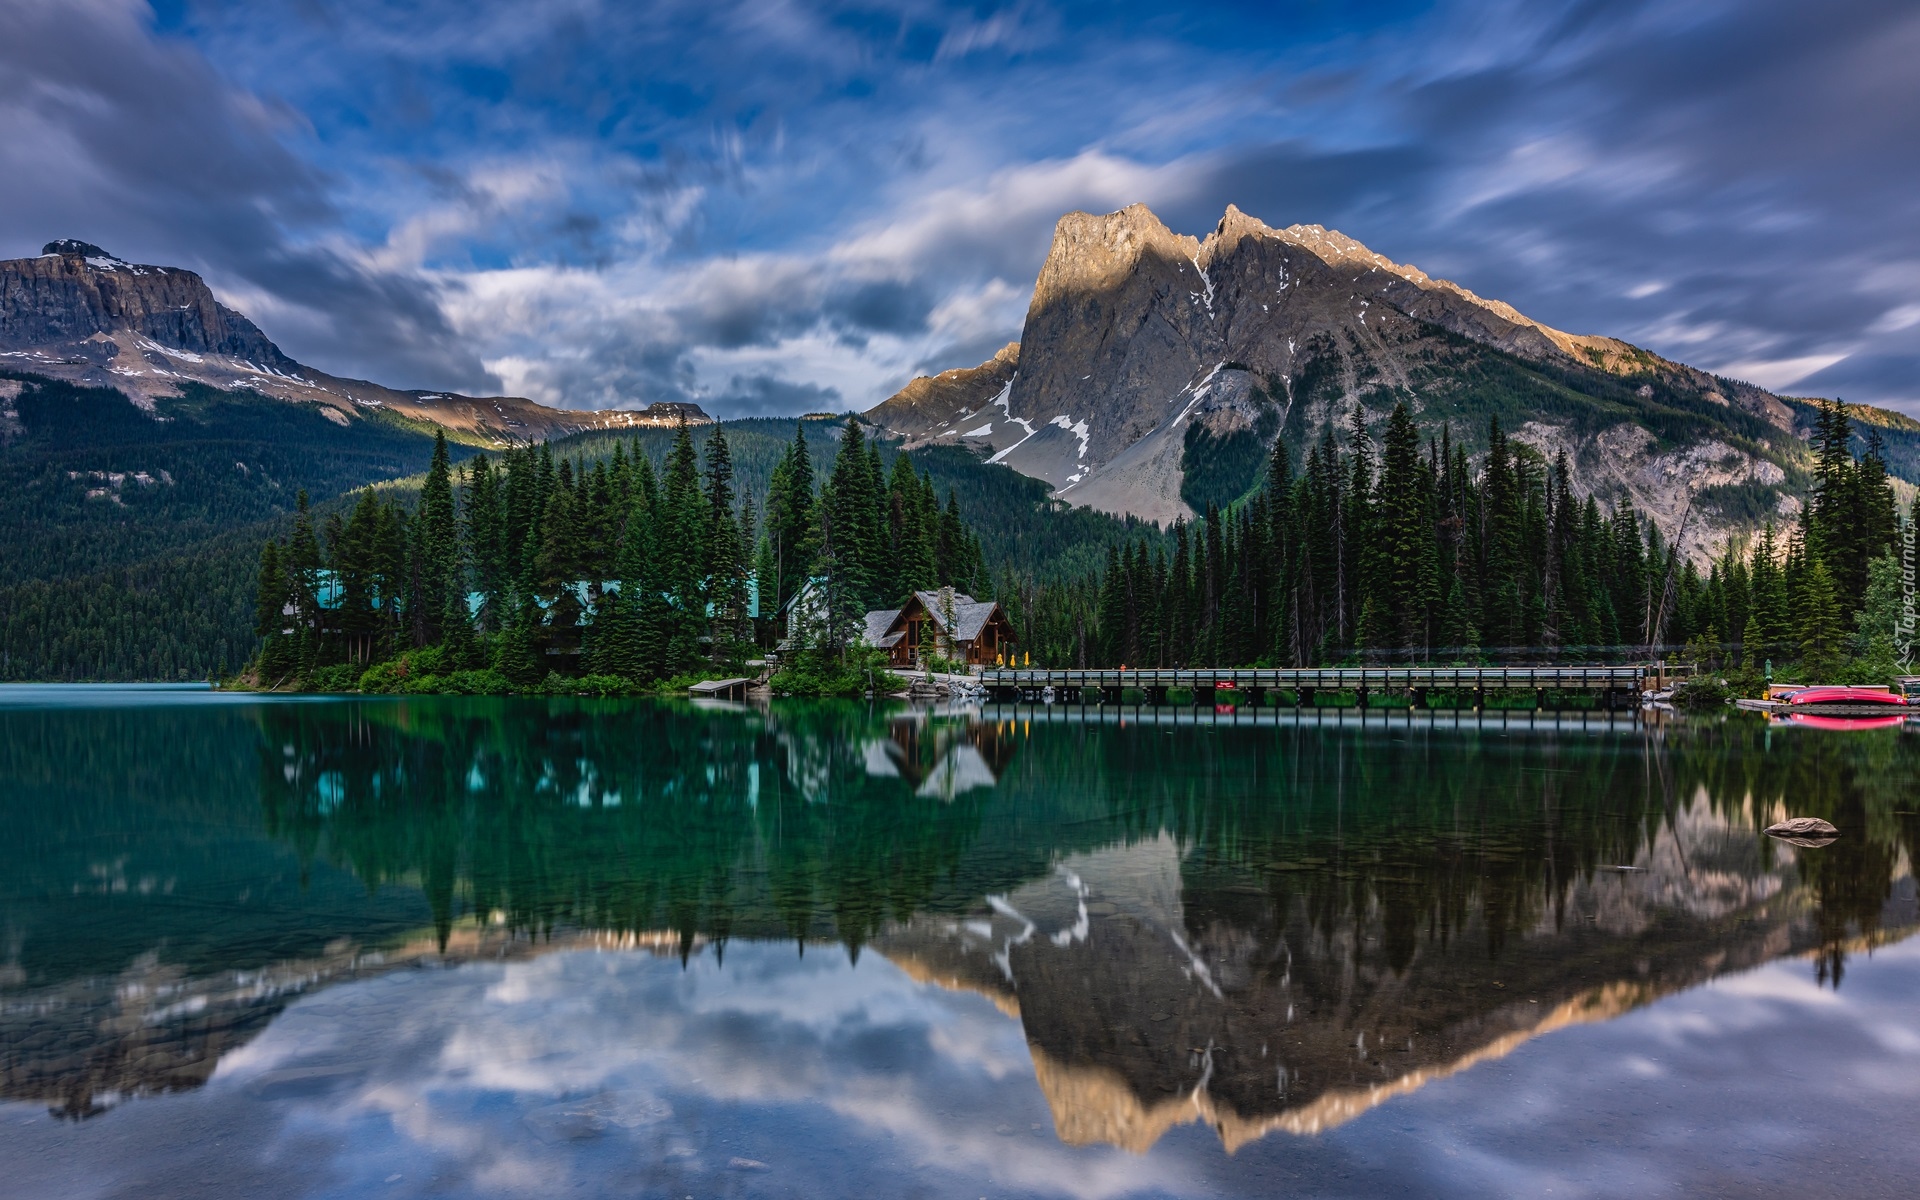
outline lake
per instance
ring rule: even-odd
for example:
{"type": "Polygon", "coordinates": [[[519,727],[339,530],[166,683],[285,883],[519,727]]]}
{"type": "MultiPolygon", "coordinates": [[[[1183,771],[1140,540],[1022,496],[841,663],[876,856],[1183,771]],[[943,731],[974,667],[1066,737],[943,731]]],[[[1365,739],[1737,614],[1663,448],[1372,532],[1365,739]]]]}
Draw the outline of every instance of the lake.
{"type": "Polygon", "coordinates": [[[1920,845],[1920,730],[1784,728],[1747,715],[1695,719],[1596,713],[986,708],[455,698],[264,698],[176,688],[5,687],[0,706],[0,1196],[1165,1197],[1307,1195],[1908,1195],[1920,1166],[1920,947],[1913,862],[1920,845]],[[1785,815],[1825,816],[1843,831],[1831,846],[1795,847],[1757,832],[1785,815]]]}

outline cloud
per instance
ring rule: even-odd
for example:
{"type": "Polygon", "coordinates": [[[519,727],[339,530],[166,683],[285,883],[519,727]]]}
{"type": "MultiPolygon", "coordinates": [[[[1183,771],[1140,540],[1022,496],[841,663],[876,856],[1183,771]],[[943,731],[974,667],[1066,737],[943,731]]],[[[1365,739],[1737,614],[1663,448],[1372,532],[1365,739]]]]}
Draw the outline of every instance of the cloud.
{"type": "Polygon", "coordinates": [[[805,383],[793,383],[765,373],[749,377],[735,375],[714,401],[715,406],[732,415],[741,417],[790,415],[803,412],[840,412],[846,407],[838,390],[805,383]]]}
{"type": "Polygon", "coordinates": [[[288,148],[283,139],[302,119],[298,113],[231,87],[190,43],[154,36],[149,9],[134,0],[19,0],[0,10],[0,176],[15,182],[0,192],[0,236],[26,254],[54,236],[80,236],[125,257],[188,266],[202,271],[219,292],[247,302],[294,354],[351,344],[356,353],[344,360],[392,380],[433,379],[477,387],[488,381],[473,352],[453,342],[434,287],[413,276],[381,270],[342,236],[327,177],[288,148]]]}
{"type": "Polygon", "coordinates": [[[667,1],[660,4],[204,0],[156,22],[137,0],[19,0],[0,11],[0,169],[41,183],[0,193],[0,236],[28,252],[52,236],[82,236],[123,254],[195,267],[304,362],[404,385],[505,389],[580,408],[691,398],[713,406],[875,402],[916,372],[976,363],[1015,335],[1056,218],[1145,201],[1181,232],[1205,233],[1229,202],[1275,224],[1324,223],[1564,329],[1616,334],[1697,364],[1828,364],[1792,386],[1845,382],[1860,398],[1920,408],[1920,382],[1899,367],[1920,308],[1920,125],[1920,13],[1894,0],[1670,6],[1635,0],[1552,5],[1446,3],[1406,14],[1083,11],[1041,3],[956,7],[920,0],[874,5],[667,1]]]}

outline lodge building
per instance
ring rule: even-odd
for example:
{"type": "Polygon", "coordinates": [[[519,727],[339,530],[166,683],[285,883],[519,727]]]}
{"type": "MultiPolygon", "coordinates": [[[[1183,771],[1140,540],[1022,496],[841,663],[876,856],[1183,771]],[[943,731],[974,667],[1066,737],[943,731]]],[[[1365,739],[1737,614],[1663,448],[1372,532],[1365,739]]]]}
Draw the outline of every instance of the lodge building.
{"type": "Polygon", "coordinates": [[[938,591],[915,591],[902,608],[867,612],[864,635],[867,643],[887,651],[890,666],[906,668],[916,667],[923,657],[934,654],[963,661],[972,666],[991,666],[1013,652],[1014,629],[998,602],[978,601],[964,593],[945,588],[938,591]]]}

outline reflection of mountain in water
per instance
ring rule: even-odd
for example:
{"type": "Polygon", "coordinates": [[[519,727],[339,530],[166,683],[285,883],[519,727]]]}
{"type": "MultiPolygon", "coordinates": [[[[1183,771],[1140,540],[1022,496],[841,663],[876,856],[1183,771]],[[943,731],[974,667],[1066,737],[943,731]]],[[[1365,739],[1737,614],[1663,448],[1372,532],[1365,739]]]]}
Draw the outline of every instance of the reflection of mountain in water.
{"type": "MultiPolygon", "coordinates": [[[[1655,834],[1628,871],[1596,872],[1568,882],[1558,904],[1491,956],[1479,913],[1452,931],[1424,929],[1408,962],[1395,968],[1383,948],[1391,893],[1379,895],[1330,929],[1314,919],[1312,888],[1265,892],[1250,880],[1193,892],[1182,851],[1169,835],[1062,859],[1055,873],[997,898],[974,918],[917,918],[880,939],[875,947],[916,977],[981,992],[1022,1020],[1060,1138],[1072,1144],[1108,1143],[1143,1152],[1172,1126],[1204,1119],[1230,1148],[1271,1131],[1318,1132],[1436,1078],[1506,1053],[1528,1038],[1573,1023],[1606,1019],[1652,999],[1817,944],[1809,897],[1790,858],[1763,865],[1754,833],[1714,813],[1703,799],[1655,834]]],[[[1912,927],[1916,919],[1913,877],[1902,874],[1880,917],[1885,929],[1912,927]]],[[[1281,860],[1268,867],[1283,878],[1318,868],[1281,860]]]]}
{"type": "Polygon", "coordinates": [[[1848,948],[1913,924],[1915,739],[1898,735],[1773,743],[1748,723],[1536,735],[1494,720],[1481,727],[1146,729],[876,714],[861,706],[779,705],[764,715],[625,703],[446,700],[277,706],[153,731],[0,722],[0,784],[35,780],[14,828],[48,827],[1,861],[17,894],[47,898],[0,943],[0,1089],[85,1113],[119,1094],[195,1086],[297,995],[422,957],[521,954],[609,939],[687,954],[740,937],[875,947],[914,975],[982,992],[1023,1023],[1062,1138],[1145,1148],[1174,1123],[1206,1119],[1231,1146],[1272,1129],[1315,1130],[1565,1022],[1599,1019],[1722,972],[1811,950],[1837,984],[1848,948]],[[1848,831],[1833,848],[1795,852],[1756,835],[1786,798],[1848,831]],[[44,848],[88,845],[103,829],[127,830],[111,869],[130,881],[104,918],[74,880],[98,880],[98,846],[64,860],[44,848]],[[277,881],[256,918],[234,895],[234,863],[259,860],[277,881]],[[247,936],[211,933],[237,914],[247,936]],[[44,744],[74,771],[46,767],[44,744]]]}
{"type": "Polygon", "coordinates": [[[0,1012],[0,1043],[10,1048],[0,1063],[0,1096],[47,1102],[56,1116],[79,1118],[97,1115],[128,1098],[198,1088],[210,1078],[222,1057],[262,1032],[289,1004],[318,990],[404,967],[513,959],[568,949],[648,949],[658,953],[680,951],[672,935],[649,939],[629,934],[573,933],[538,941],[495,930],[468,927],[452,931],[446,939],[425,936],[373,951],[343,940],[314,957],[279,961],[263,968],[191,975],[146,953],[116,976],[78,978],[13,999],[0,1012]]]}

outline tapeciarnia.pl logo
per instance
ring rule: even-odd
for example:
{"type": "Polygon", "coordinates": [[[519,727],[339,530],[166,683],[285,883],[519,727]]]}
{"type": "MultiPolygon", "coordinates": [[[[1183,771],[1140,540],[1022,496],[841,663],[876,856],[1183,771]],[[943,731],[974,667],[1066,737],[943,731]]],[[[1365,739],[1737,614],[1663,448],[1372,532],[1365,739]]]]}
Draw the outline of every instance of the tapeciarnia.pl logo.
{"type": "MultiPolygon", "coordinates": [[[[1910,533],[1903,550],[1903,599],[1901,615],[1896,628],[1896,640],[1900,660],[1903,664],[1912,662],[1916,619],[1915,539],[1910,533]]],[[[1920,511],[1911,519],[1920,520],[1920,511]]]]}

